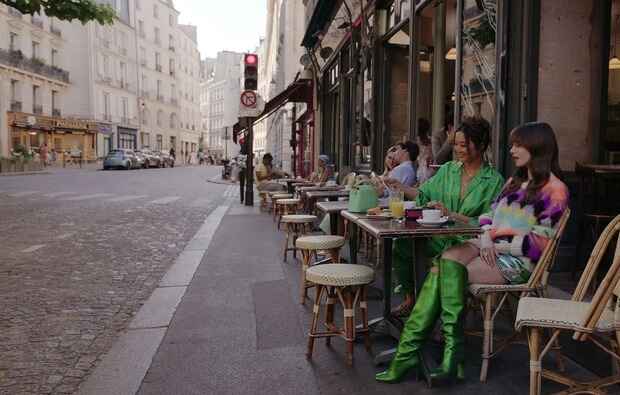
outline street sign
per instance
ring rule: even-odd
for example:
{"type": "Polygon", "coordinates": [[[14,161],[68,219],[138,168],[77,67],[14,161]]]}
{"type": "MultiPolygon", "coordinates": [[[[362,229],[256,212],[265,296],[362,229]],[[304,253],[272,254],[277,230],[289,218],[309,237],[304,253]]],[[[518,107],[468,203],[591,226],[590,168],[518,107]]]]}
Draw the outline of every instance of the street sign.
{"type": "Polygon", "coordinates": [[[243,91],[240,96],[239,109],[239,118],[250,117],[257,117],[263,112],[265,105],[264,101],[260,95],[253,91],[243,91]]]}

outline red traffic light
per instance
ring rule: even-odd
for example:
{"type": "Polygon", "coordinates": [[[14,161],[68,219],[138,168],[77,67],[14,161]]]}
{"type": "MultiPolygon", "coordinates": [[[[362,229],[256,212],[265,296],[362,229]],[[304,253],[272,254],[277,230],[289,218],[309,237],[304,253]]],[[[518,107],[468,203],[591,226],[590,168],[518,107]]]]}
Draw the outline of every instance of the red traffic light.
{"type": "Polygon", "coordinates": [[[258,62],[258,56],[255,54],[245,54],[245,56],[244,61],[245,65],[256,65],[258,62]]]}

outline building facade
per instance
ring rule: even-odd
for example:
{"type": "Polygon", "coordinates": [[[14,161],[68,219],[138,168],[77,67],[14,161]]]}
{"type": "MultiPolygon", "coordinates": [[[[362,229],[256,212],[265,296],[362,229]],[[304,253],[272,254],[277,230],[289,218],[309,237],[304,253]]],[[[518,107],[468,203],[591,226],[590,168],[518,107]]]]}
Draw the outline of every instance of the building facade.
{"type": "Polygon", "coordinates": [[[238,120],[239,99],[241,90],[240,84],[241,78],[241,65],[244,54],[228,51],[221,51],[214,60],[203,60],[203,69],[208,71],[206,77],[201,83],[201,105],[203,119],[202,123],[205,127],[205,144],[207,154],[218,160],[230,158],[237,155],[240,148],[232,143],[233,126],[238,120]]]}

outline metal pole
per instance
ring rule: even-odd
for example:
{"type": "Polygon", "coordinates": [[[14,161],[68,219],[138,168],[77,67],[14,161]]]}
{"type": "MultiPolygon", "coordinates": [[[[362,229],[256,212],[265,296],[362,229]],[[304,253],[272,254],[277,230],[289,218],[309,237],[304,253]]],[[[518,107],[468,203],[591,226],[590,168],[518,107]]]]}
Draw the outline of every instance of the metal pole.
{"type": "Polygon", "coordinates": [[[297,139],[296,127],[297,107],[296,103],[293,107],[292,112],[291,136],[292,150],[293,148],[292,157],[292,171],[293,177],[297,177],[297,143],[296,145],[297,139]]]}
{"type": "Polygon", "coordinates": [[[245,202],[245,206],[253,206],[254,197],[253,190],[253,124],[254,118],[246,118],[248,127],[247,128],[247,133],[246,140],[247,148],[246,173],[246,177],[245,181],[246,185],[245,202]]]}
{"type": "Polygon", "coordinates": [[[228,128],[226,125],[225,130],[224,138],[225,142],[225,159],[228,159],[227,142],[229,137],[228,132],[228,128]]]}

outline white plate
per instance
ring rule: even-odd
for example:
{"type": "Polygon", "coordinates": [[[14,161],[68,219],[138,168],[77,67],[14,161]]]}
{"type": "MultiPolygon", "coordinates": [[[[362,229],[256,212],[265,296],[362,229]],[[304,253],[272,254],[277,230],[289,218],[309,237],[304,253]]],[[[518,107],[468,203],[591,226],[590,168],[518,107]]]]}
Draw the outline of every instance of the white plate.
{"type": "Polygon", "coordinates": [[[444,224],[449,221],[449,217],[445,216],[436,221],[425,221],[425,220],[421,218],[416,220],[420,225],[427,226],[440,226],[444,224]]]}

